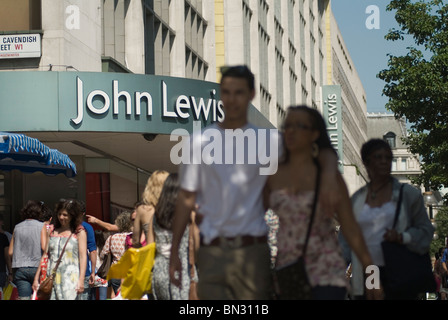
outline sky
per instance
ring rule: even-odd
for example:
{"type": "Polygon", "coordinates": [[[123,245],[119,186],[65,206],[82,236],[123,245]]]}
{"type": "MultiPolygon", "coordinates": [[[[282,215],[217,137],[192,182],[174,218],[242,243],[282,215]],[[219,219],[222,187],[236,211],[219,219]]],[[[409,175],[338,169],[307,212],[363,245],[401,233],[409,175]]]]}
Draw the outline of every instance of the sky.
{"type": "Polygon", "coordinates": [[[412,40],[398,41],[393,42],[385,40],[385,36],[391,28],[399,28],[394,17],[394,12],[386,11],[386,7],[389,2],[388,0],[332,0],[332,10],[345,43],[348,49],[349,54],[353,61],[366,93],[368,112],[383,112],[392,113],[384,108],[389,99],[381,93],[386,82],[376,77],[381,70],[387,69],[388,53],[398,56],[407,54],[406,46],[412,45],[412,40]]]}

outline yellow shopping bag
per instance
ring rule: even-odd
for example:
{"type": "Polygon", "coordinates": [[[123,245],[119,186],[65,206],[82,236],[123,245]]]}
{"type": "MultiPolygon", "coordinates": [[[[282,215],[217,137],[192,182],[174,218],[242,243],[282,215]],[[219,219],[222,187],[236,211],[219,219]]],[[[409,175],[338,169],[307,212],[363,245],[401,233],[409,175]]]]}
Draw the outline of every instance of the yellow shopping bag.
{"type": "Polygon", "coordinates": [[[121,294],[123,298],[133,300],[142,298],[143,295],[151,291],[152,269],[154,264],[155,250],[155,242],[152,243],[140,248],[130,248],[126,250],[121,259],[115,264],[111,266],[107,275],[107,280],[114,279],[124,279],[121,288],[121,294]]]}
{"type": "Polygon", "coordinates": [[[18,290],[16,286],[11,282],[9,282],[7,286],[3,288],[3,295],[2,299],[5,300],[17,300],[18,298],[18,290]]]}

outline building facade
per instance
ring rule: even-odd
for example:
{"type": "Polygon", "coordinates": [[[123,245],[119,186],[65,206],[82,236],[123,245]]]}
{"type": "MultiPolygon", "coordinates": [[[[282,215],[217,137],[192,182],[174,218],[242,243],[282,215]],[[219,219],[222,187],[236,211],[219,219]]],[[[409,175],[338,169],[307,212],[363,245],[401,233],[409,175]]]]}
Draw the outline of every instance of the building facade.
{"type": "Polygon", "coordinates": [[[385,113],[368,113],[367,116],[368,131],[367,133],[369,138],[376,138],[383,139],[388,142],[391,147],[393,153],[392,166],[392,176],[393,176],[403,183],[411,183],[410,177],[419,175],[421,173],[420,164],[418,157],[410,152],[407,145],[402,141],[407,135],[406,122],[404,118],[396,119],[393,114],[385,113]]]}
{"type": "Polygon", "coordinates": [[[366,139],[366,103],[365,93],[331,11],[331,2],[327,0],[241,0],[237,1],[207,0],[3,0],[0,15],[0,124],[0,130],[25,133],[69,155],[77,166],[78,175],[72,180],[61,176],[48,177],[38,173],[29,175],[18,172],[0,172],[0,213],[4,215],[7,227],[19,221],[17,214],[26,199],[39,199],[52,204],[58,199],[72,197],[86,200],[90,213],[110,222],[118,212],[131,208],[140,197],[149,175],[157,168],[175,172],[178,168],[170,159],[170,153],[177,142],[170,140],[170,133],[177,129],[193,130],[195,125],[203,126],[223,118],[219,95],[220,68],[227,65],[247,64],[255,74],[257,94],[250,111],[250,120],[260,126],[274,128],[282,122],[287,106],[305,104],[320,110],[325,116],[340,157],[341,168],[351,193],[364,183],[359,153],[360,144],[366,139]]]}
{"type": "MultiPolygon", "coordinates": [[[[373,138],[382,139],[388,142],[392,150],[393,155],[391,173],[399,182],[404,183],[412,184],[411,179],[421,174],[421,170],[419,156],[410,152],[408,147],[403,140],[408,134],[405,118],[396,119],[394,115],[389,113],[367,113],[367,119],[368,135],[369,139],[373,138]]],[[[441,190],[426,190],[424,186],[415,185],[415,187],[420,189],[422,193],[424,201],[428,211],[429,218],[433,220],[439,210],[443,205],[442,197],[445,191],[441,190]]]]}

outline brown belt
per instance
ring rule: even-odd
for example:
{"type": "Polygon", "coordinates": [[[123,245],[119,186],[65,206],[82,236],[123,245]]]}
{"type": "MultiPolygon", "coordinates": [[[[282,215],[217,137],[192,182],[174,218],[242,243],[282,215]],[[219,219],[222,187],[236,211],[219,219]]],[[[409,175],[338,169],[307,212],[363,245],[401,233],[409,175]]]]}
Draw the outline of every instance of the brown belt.
{"type": "Polygon", "coordinates": [[[244,236],[230,237],[218,237],[213,239],[209,244],[205,244],[201,243],[201,245],[208,246],[216,246],[228,248],[238,248],[245,247],[257,244],[267,243],[267,236],[261,236],[255,237],[257,236],[242,235],[244,236]]]}

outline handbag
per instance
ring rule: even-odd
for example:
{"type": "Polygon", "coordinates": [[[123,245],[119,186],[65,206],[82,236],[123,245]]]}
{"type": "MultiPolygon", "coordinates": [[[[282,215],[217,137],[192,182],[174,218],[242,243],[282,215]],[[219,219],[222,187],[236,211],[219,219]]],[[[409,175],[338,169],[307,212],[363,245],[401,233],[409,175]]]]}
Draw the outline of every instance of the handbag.
{"type": "Polygon", "coordinates": [[[317,167],[318,167],[316,179],[315,191],[311,214],[304,245],[302,253],[297,262],[289,266],[282,268],[274,273],[274,287],[276,292],[276,296],[281,300],[312,300],[312,287],[306,269],[306,265],[305,258],[312,226],[314,220],[318,197],[320,180],[320,166],[316,163],[317,167]]]}
{"type": "Polygon", "coordinates": [[[100,278],[105,279],[107,278],[107,275],[112,264],[113,260],[113,255],[111,251],[111,242],[112,236],[110,236],[109,241],[109,252],[103,260],[102,264],[101,265],[97,272],[97,274],[100,278]]]}
{"type": "MultiPolygon", "coordinates": [[[[431,260],[428,251],[424,254],[419,254],[408,249],[406,245],[393,242],[382,241],[382,247],[385,264],[384,270],[382,272],[383,283],[386,294],[391,294],[394,296],[413,296],[417,297],[418,294],[428,292],[435,292],[437,285],[433,274],[431,260]]],[[[395,228],[399,216],[404,184],[402,184],[394,218],[393,229],[395,228]]]]}
{"type": "Polygon", "coordinates": [[[46,248],[47,248],[41,260],[40,266],[41,268],[40,281],[41,283],[44,279],[45,280],[47,274],[48,260],[48,252],[47,254],[48,248],[49,235],[51,232],[51,227],[48,225],[46,225],[47,244],[46,248]]]}
{"type": "MultiPolygon", "coordinates": [[[[52,271],[50,275],[48,276],[41,282],[37,291],[37,299],[40,300],[48,300],[50,299],[53,286],[54,279],[56,272],[57,269],[60,263],[66,247],[72,235],[72,233],[71,233],[66,242],[57,261],[55,266],[52,271]]],[[[49,243],[47,241],[47,252],[45,253],[48,253],[48,247],[49,243]]]]}

